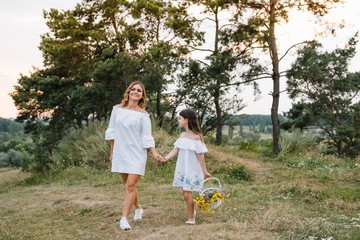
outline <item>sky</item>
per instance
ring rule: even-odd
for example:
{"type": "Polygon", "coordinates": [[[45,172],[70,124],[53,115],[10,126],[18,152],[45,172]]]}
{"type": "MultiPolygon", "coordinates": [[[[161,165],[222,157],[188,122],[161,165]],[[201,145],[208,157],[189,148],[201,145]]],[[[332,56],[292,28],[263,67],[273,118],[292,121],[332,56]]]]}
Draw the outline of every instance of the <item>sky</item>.
{"type": "MultiPolygon", "coordinates": [[[[23,0],[1,0],[0,9],[0,117],[5,118],[15,118],[17,115],[17,110],[9,93],[13,92],[19,78],[20,74],[27,75],[35,68],[42,68],[42,54],[38,47],[41,40],[40,36],[48,31],[43,14],[43,10],[48,10],[52,8],[62,10],[73,9],[76,3],[81,3],[81,0],[37,0],[33,1],[23,0]]],[[[280,56],[285,52],[287,48],[296,43],[316,37],[324,46],[325,50],[332,50],[337,47],[343,47],[348,39],[357,31],[360,31],[360,0],[347,0],[346,3],[335,8],[325,18],[332,22],[345,22],[345,27],[339,31],[336,37],[332,36],[316,36],[317,33],[315,29],[319,27],[313,20],[310,14],[291,14],[289,23],[278,27],[278,44],[280,56]]],[[[270,114],[272,99],[269,94],[272,88],[272,82],[270,79],[259,83],[262,92],[261,96],[254,97],[250,87],[243,87],[242,94],[246,107],[239,113],[254,114],[270,114]]],[[[284,92],[280,98],[279,113],[288,111],[291,107],[291,102],[284,92]]],[[[352,61],[349,70],[353,72],[360,71],[360,44],[358,44],[358,53],[352,61]]],[[[286,69],[294,59],[294,55],[290,55],[284,58],[280,64],[281,70],[286,69]]],[[[282,78],[281,83],[281,91],[286,88],[285,83],[286,79],[282,78]]]]}

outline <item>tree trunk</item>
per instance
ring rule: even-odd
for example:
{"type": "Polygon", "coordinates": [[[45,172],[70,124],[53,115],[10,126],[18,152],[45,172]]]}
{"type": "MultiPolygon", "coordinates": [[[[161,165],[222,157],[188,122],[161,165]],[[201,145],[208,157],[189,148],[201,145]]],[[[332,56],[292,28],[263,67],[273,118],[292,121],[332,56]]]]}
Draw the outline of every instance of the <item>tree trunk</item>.
{"type": "Polygon", "coordinates": [[[233,137],[234,128],[233,125],[229,125],[228,132],[228,140],[231,140],[233,137]]]}
{"type": "Polygon", "coordinates": [[[276,11],[275,6],[278,0],[270,0],[270,21],[269,32],[270,36],[269,43],[269,49],[271,57],[273,69],[272,79],[273,81],[273,91],[272,96],[273,98],[271,110],[271,117],[273,128],[273,150],[275,154],[279,154],[281,152],[280,133],[280,123],[278,117],[278,111],[280,95],[280,86],[279,61],[277,48],[275,34],[275,25],[276,21],[275,12],[276,11]]]}
{"type": "Polygon", "coordinates": [[[216,110],[216,132],[215,145],[220,145],[222,141],[222,128],[223,124],[222,123],[222,119],[221,108],[219,102],[219,96],[217,93],[214,97],[214,99],[216,110]]]}
{"type": "Polygon", "coordinates": [[[156,111],[158,119],[157,120],[157,124],[160,129],[163,125],[163,116],[161,110],[161,92],[160,88],[157,92],[156,107],[156,111]]]}
{"type": "Polygon", "coordinates": [[[216,86],[216,88],[214,92],[214,101],[216,113],[216,132],[215,145],[220,145],[222,141],[222,129],[223,125],[222,118],[222,114],[221,107],[219,102],[220,94],[220,84],[218,80],[215,81],[217,81],[216,86]]]}
{"type": "MultiPolygon", "coordinates": [[[[221,109],[219,101],[220,95],[220,85],[219,80],[216,79],[216,89],[214,95],[214,99],[216,114],[217,118],[216,119],[216,132],[215,145],[220,145],[222,141],[222,129],[223,125],[222,120],[222,116],[221,109]]],[[[219,47],[219,27],[218,10],[218,6],[216,6],[216,8],[214,12],[215,16],[215,34],[214,51],[214,55],[217,56],[218,55],[219,47]]]]}

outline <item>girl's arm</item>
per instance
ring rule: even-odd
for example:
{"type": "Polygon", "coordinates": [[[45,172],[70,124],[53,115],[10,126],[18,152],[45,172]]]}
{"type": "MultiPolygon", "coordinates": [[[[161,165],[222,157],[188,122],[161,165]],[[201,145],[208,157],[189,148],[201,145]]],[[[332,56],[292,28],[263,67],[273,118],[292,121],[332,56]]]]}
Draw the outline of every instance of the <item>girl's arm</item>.
{"type": "Polygon", "coordinates": [[[204,153],[197,153],[197,157],[200,163],[203,173],[205,178],[210,178],[212,177],[210,173],[207,171],[206,164],[205,160],[204,153]]]}
{"type": "Polygon", "coordinates": [[[178,154],[179,150],[178,148],[174,148],[168,155],[163,158],[163,162],[167,161],[174,157],[178,154]]]}

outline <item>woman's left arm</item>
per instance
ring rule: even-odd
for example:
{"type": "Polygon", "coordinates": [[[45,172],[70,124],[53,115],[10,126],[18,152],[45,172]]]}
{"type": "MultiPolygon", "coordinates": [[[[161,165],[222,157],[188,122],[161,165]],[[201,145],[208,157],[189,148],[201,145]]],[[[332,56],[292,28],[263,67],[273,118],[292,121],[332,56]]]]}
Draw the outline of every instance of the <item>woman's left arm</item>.
{"type": "Polygon", "coordinates": [[[159,161],[163,158],[162,157],[159,153],[158,154],[155,147],[150,147],[149,149],[153,155],[156,160],[159,161]]]}
{"type": "Polygon", "coordinates": [[[157,153],[155,146],[155,142],[153,136],[152,138],[151,122],[149,117],[147,116],[148,117],[143,117],[142,122],[141,134],[142,142],[144,148],[148,148],[151,152],[156,160],[159,161],[160,161],[162,157],[161,155],[157,153]]]}

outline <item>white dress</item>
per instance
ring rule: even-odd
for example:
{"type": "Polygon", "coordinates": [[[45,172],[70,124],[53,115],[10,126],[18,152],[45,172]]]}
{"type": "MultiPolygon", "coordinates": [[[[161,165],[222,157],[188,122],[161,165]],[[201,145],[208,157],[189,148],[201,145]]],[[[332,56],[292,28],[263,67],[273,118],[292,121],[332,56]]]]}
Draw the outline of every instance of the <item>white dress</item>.
{"type": "Polygon", "coordinates": [[[204,153],[208,151],[208,150],[204,143],[200,140],[194,140],[187,138],[178,138],[174,144],[174,147],[179,149],[176,165],[175,171],[174,175],[173,186],[182,188],[183,190],[190,191],[200,192],[203,186],[204,176],[200,163],[197,157],[197,153],[204,153]]]}
{"type": "Polygon", "coordinates": [[[112,163],[111,171],[113,172],[133,174],[144,175],[147,157],[147,148],[154,147],[155,145],[154,139],[151,132],[151,122],[148,114],[146,113],[122,108],[118,106],[114,106],[112,110],[108,129],[106,130],[105,137],[106,140],[114,140],[112,163]]]}

